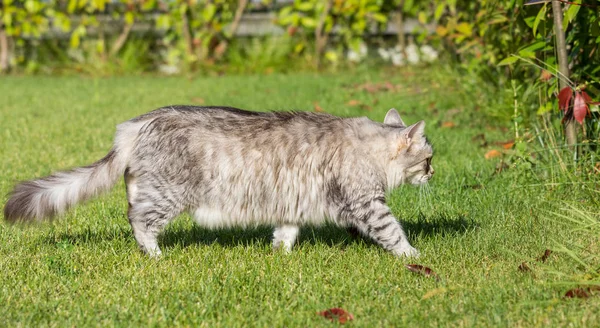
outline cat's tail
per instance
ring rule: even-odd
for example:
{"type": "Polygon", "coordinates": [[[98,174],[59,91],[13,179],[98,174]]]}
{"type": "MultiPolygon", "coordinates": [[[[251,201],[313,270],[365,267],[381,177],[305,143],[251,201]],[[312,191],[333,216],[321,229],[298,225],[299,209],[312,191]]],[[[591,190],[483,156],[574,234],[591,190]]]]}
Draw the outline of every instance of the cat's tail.
{"type": "Polygon", "coordinates": [[[115,139],[115,145],[105,157],[90,165],[73,169],[68,171],[58,172],[49,176],[19,183],[12,192],[4,208],[4,218],[9,222],[20,222],[41,221],[63,213],[74,205],[111,189],[123,175],[128,163],[133,148],[137,140],[137,136],[141,125],[138,123],[126,122],[117,126],[117,131],[115,139]]]}

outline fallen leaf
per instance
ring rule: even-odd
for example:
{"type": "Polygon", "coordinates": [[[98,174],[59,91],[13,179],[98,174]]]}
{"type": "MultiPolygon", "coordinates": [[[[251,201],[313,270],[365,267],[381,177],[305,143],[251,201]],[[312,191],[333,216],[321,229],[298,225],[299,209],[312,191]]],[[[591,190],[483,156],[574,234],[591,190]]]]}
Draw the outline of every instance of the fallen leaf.
{"type": "Polygon", "coordinates": [[[511,140],[511,141],[501,142],[497,143],[504,149],[510,149],[514,146],[515,142],[511,140]]]}
{"type": "Polygon", "coordinates": [[[372,109],[372,107],[368,105],[364,104],[362,104],[361,103],[360,108],[364,110],[371,111],[372,109]]]}
{"type": "Polygon", "coordinates": [[[579,288],[575,288],[566,292],[564,296],[566,298],[587,298],[590,296],[589,289],[579,288]]]}
{"type": "Polygon", "coordinates": [[[439,280],[439,278],[435,272],[431,269],[427,267],[421,265],[415,264],[407,264],[409,265],[405,265],[405,266],[409,271],[423,275],[429,277],[433,277],[439,280]]]}
{"type": "Polygon", "coordinates": [[[333,308],[320,312],[316,313],[321,316],[322,316],[331,321],[336,321],[340,323],[340,324],[344,324],[348,321],[350,321],[354,319],[353,315],[345,310],[340,308],[333,308]]]}
{"type": "Polygon", "coordinates": [[[347,105],[352,106],[356,106],[361,104],[361,102],[359,100],[353,99],[349,101],[348,101],[347,105]]]}
{"type": "Polygon", "coordinates": [[[421,300],[425,300],[437,295],[443,294],[447,292],[447,289],[444,287],[440,287],[442,288],[437,288],[429,291],[425,294],[423,296],[421,299],[421,300]]]}
{"type": "Polygon", "coordinates": [[[314,110],[317,112],[324,112],[323,108],[317,103],[319,102],[314,102],[314,110]]]}
{"type": "Polygon", "coordinates": [[[519,264],[518,270],[524,272],[531,271],[531,270],[527,264],[526,262],[522,262],[520,266],[519,264]]]}
{"type": "Polygon", "coordinates": [[[191,99],[192,101],[193,102],[197,104],[204,104],[205,102],[206,101],[202,98],[198,97],[195,97],[191,99]]]}
{"type": "Polygon", "coordinates": [[[456,124],[454,122],[450,121],[445,121],[447,122],[443,122],[441,126],[445,128],[452,128],[456,126],[456,124]]]}
{"type": "Polygon", "coordinates": [[[546,249],[543,255],[539,258],[537,260],[541,262],[545,262],[549,257],[551,255],[552,251],[548,249],[546,249]]]}
{"type": "Polygon", "coordinates": [[[489,159],[502,156],[502,153],[497,150],[493,149],[493,150],[488,151],[484,156],[485,159],[489,159]]]}

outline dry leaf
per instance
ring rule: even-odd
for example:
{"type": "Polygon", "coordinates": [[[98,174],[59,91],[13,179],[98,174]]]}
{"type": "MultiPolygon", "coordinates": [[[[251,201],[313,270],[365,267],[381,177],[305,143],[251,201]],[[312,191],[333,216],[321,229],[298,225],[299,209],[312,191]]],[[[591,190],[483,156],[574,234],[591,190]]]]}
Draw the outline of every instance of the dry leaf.
{"type": "Polygon", "coordinates": [[[425,300],[437,295],[443,294],[447,292],[447,289],[443,287],[439,288],[437,288],[429,291],[425,294],[423,296],[421,299],[421,300],[425,300]]]}
{"type": "Polygon", "coordinates": [[[364,110],[371,111],[372,109],[372,107],[368,105],[364,104],[362,104],[361,103],[360,108],[364,110]]]}
{"type": "Polygon", "coordinates": [[[333,322],[336,321],[340,323],[341,324],[343,324],[354,319],[353,315],[345,310],[340,308],[333,308],[320,312],[317,313],[317,314],[326,318],[333,322]]]}
{"type": "Polygon", "coordinates": [[[553,74],[546,70],[542,70],[542,71],[539,78],[541,81],[546,82],[552,78],[553,76],[553,74]]]}
{"type": "Polygon", "coordinates": [[[566,298],[587,298],[591,296],[597,295],[600,290],[600,286],[591,286],[589,287],[581,287],[572,289],[566,292],[564,296],[566,298]]]}
{"type": "Polygon", "coordinates": [[[589,289],[579,288],[575,288],[566,292],[564,296],[566,298],[587,298],[590,296],[589,289]]]}
{"type": "Polygon", "coordinates": [[[495,149],[489,151],[484,155],[485,159],[489,159],[502,156],[502,153],[497,150],[493,150],[495,149]]]}
{"type": "Polygon", "coordinates": [[[548,258],[551,255],[552,251],[548,249],[546,249],[543,255],[539,258],[537,260],[541,262],[545,262],[548,258]]]}
{"type": "Polygon", "coordinates": [[[447,122],[443,122],[441,126],[445,128],[452,128],[456,126],[456,124],[454,122],[450,121],[445,121],[447,122]]]}
{"type": "Polygon", "coordinates": [[[433,277],[439,280],[439,278],[435,272],[431,269],[427,267],[421,265],[415,264],[407,264],[409,265],[405,265],[405,266],[409,271],[423,275],[429,277],[433,277]]]}
{"type": "Polygon", "coordinates": [[[349,101],[348,101],[347,105],[352,106],[356,106],[361,104],[361,102],[359,100],[353,99],[349,101]]]}
{"type": "Polygon", "coordinates": [[[319,102],[314,102],[314,110],[317,112],[324,112],[323,108],[317,103],[319,102]]]}
{"type": "Polygon", "coordinates": [[[197,97],[195,97],[191,99],[193,103],[199,104],[201,105],[205,103],[205,100],[203,98],[197,97]]]}
{"type": "Polygon", "coordinates": [[[524,272],[531,271],[531,270],[527,264],[526,262],[522,262],[520,266],[519,264],[518,270],[524,272]]]}
{"type": "Polygon", "coordinates": [[[507,142],[501,143],[501,146],[505,149],[510,149],[514,146],[515,142],[513,141],[509,141],[507,142]]]}

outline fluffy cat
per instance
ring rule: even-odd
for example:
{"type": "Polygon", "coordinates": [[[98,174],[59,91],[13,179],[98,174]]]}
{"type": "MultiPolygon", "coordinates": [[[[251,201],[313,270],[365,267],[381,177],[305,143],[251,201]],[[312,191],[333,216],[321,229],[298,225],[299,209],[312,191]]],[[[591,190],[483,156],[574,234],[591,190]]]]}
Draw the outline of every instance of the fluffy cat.
{"type": "Polygon", "coordinates": [[[432,149],[424,135],[425,122],[421,121],[407,128],[395,108],[388,111],[383,124],[364,118],[343,118],[321,113],[297,112],[253,112],[227,107],[170,106],[158,109],[118,125],[113,148],[106,156],[93,164],[18,184],[12,192],[4,210],[4,218],[9,222],[39,221],[62,213],[75,204],[110,189],[124,175],[129,206],[128,215],[135,239],[142,251],[152,256],[161,255],[156,238],[166,224],[185,211],[189,211],[199,224],[206,227],[253,226],[263,224],[275,226],[272,246],[290,251],[302,225],[317,225],[329,221],[341,226],[355,228],[397,256],[418,256],[418,251],[409,244],[403,229],[386,204],[385,192],[404,183],[425,184],[435,173],[431,165],[432,149]]]}

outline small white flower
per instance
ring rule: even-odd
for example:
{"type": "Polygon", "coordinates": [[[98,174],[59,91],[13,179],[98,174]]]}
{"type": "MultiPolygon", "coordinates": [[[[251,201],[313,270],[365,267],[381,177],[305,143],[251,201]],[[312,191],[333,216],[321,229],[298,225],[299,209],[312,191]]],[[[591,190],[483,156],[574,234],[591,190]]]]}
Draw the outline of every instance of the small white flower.
{"type": "Polygon", "coordinates": [[[438,59],[438,52],[434,50],[431,46],[427,45],[425,45],[420,48],[420,50],[422,54],[422,59],[427,62],[432,62],[438,59]]]}
{"type": "Polygon", "coordinates": [[[360,42],[358,49],[358,52],[353,49],[352,47],[348,50],[347,55],[347,57],[348,61],[353,62],[359,62],[365,58],[368,52],[368,48],[364,42],[360,42]]]}
{"type": "Polygon", "coordinates": [[[384,48],[378,48],[378,53],[383,60],[386,61],[390,60],[391,52],[387,50],[384,48]]]}
{"type": "Polygon", "coordinates": [[[406,51],[407,61],[411,64],[415,64],[419,63],[420,59],[419,60],[419,55],[417,46],[413,44],[407,46],[406,51]]]}
{"type": "Polygon", "coordinates": [[[405,65],[405,60],[404,55],[400,52],[395,52],[391,53],[391,60],[393,65],[396,66],[401,66],[405,65]]]}

